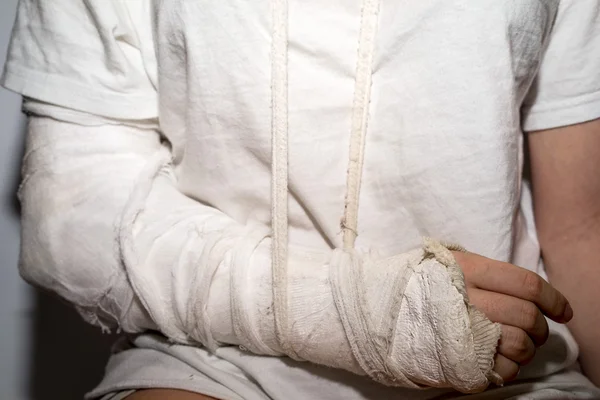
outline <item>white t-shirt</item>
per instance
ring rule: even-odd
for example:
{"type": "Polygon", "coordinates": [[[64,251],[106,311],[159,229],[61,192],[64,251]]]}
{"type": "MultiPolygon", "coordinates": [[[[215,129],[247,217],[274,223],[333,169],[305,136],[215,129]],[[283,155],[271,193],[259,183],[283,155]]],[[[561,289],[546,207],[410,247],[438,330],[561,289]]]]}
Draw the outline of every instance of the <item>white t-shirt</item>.
{"type": "MultiPolygon", "coordinates": [[[[386,256],[418,247],[422,235],[460,244],[471,251],[544,274],[534,223],[530,193],[523,183],[523,132],[580,123],[600,117],[600,2],[596,0],[431,1],[409,2],[382,0],[373,66],[373,80],[359,216],[357,248],[386,256]]],[[[53,1],[21,0],[2,85],[46,104],[32,103],[30,111],[77,123],[126,121],[135,125],[157,125],[172,146],[179,190],[194,200],[221,211],[239,223],[270,224],[271,40],[269,1],[115,0],[53,1]]],[[[289,1],[289,52],[290,244],[317,249],[329,249],[341,245],[340,220],[343,210],[360,13],[359,1],[289,1]]],[[[575,363],[577,346],[565,327],[550,323],[555,348],[545,347],[524,376],[546,376],[575,363]]],[[[293,382],[294,371],[307,367],[259,356],[256,365],[277,364],[270,372],[272,382],[293,382]]],[[[317,377],[313,383],[325,393],[331,381],[317,377]]],[[[240,362],[240,371],[252,376],[255,371],[240,362]]],[[[266,393],[275,393],[266,382],[260,382],[266,393]]]]}

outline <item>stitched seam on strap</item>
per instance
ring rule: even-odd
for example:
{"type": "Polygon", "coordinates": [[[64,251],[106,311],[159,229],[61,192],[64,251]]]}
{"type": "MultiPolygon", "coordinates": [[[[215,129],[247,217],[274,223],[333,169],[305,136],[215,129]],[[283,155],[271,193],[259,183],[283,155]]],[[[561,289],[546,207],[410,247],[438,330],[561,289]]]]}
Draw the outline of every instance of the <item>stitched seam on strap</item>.
{"type": "Polygon", "coordinates": [[[372,69],[375,41],[378,25],[379,0],[365,0],[363,3],[359,41],[355,88],[353,107],[352,123],[349,156],[349,163],[347,173],[347,190],[345,200],[344,215],[342,220],[343,242],[345,250],[353,249],[358,232],[358,215],[359,199],[364,159],[365,141],[367,131],[372,80],[372,69]]]}
{"type": "Polygon", "coordinates": [[[272,227],[273,233],[272,244],[273,303],[274,307],[276,336],[283,351],[292,358],[299,358],[288,341],[290,335],[290,327],[288,311],[288,275],[287,271],[288,253],[288,114],[287,37],[287,30],[288,8],[287,0],[272,0],[272,91],[272,227]]]}

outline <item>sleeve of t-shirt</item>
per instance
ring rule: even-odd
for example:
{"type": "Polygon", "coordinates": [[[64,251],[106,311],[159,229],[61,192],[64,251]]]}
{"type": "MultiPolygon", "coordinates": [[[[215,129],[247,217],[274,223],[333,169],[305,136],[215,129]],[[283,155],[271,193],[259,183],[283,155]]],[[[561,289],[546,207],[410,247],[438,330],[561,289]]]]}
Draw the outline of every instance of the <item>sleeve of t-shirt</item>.
{"type": "Polygon", "coordinates": [[[562,0],[547,45],[538,74],[524,102],[523,109],[523,130],[530,131],[548,129],[580,123],[600,118],[600,0],[562,0]]]}
{"type": "Polygon", "coordinates": [[[147,62],[153,46],[146,32],[151,32],[151,17],[147,1],[101,0],[20,0],[4,71],[0,83],[8,89],[34,99],[70,109],[110,118],[137,119],[156,118],[158,111],[157,91],[152,78],[155,73],[147,67],[155,64],[147,62]]]}

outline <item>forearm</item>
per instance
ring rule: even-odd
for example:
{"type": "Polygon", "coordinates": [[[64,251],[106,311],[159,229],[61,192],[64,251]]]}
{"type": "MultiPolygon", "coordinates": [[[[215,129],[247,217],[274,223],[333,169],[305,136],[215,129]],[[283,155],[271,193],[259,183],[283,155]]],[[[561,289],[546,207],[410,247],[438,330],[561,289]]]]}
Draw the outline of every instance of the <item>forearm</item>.
{"type": "Polygon", "coordinates": [[[600,386],[600,343],[598,339],[600,332],[600,316],[597,307],[600,302],[600,259],[597,254],[600,247],[600,215],[591,215],[589,219],[583,220],[578,228],[567,229],[561,234],[541,241],[543,255],[550,281],[568,298],[574,309],[574,318],[568,325],[580,347],[580,362],[585,373],[596,385],[600,386]]]}
{"type": "Polygon", "coordinates": [[[580,346],[582,365],[586,373],[596,384],[600,386],[600,343],[597,339],[600,334],[600,315],[597,311],[597,305],[600,299],[600,260],[597,253],[600,248],[600,181],[598,173],[600,165],[600,120],[593,120],[585,123],[533,133],[529,135],[536,223],[544,260],[551,283],[564,293],[573,306],[574,317],[569,326],[580,346]]]}

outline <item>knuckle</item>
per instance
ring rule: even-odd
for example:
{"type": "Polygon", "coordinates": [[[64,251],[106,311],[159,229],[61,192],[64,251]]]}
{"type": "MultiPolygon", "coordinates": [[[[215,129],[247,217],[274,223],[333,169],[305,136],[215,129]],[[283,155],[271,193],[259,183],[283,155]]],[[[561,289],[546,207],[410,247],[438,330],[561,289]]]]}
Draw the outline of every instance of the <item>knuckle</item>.
{"type": "Polygon", "coordinates": [[[512,381],[516,379],[519,373],[519,365],[515,363],[508,369],[507,370],[504,379],[507,382],[512,381]]]}
{"type": "Polygon", "coordinates": [[[494,270],[498,269],[498,262],[494,260],[490,259],[485,259],[481,266],[482,270],[482,274],[485,276],[490,276],[494,270]]]}
{"type": "Polygon", "coordinates": [[[529,351],[528,336],[523,330],[519,329],[511,330],[511,346],[516,354],[520,355],[524,355],[529,351]]]}
{"type": "Polygon", "coordinates": [[[453,255],[454,253],[455,260],[460,267],[463,272],[464,276],[469,276],[472,274],[473,270],[473,266],[471,262],[470,263],[470,259],[467,255],[460,252],[454,252],[453,255]]]}
{"type": "Polygon", "coordinates": [[[532,360],[535,354],[535,348],[530,338],[525,332],[521,330],[517,330],[515,334],[515,338],[513,343],[515,355],[518,360],[521,364],[526,363],[532,360]]]}
{"type": "Polygon", "coordinates": [[[502,342],[504,343],[506,353],[510,355],[512,359],[521,362],[531,359],[535,353],[535,349],[528,335],[522,329],[511,327],[507,327],[503,332],[502,342]]]}
{"type": "Polygon", "coordinates": [[[502,377],[505,382],[510,381],[516,378],[518,374],[519,370],[519,364],[499,354],[494,358],[494,370],[502,377]]]}
{"type": "Polygon", "coordinates": [[[532,272],[526,272],[524,279],[524,287],[527,293],[531,299],[539,299],[541,295],[543,290],[543,286],[544,282],[543,282],[541,277],[536,274],[532,272]]]}
{"type": "Polygon", "coordinates": [[[534,347],[529,353],[525,354],[520,362],[520,365],[523,366],[529,364],[534,358],[536,353],[536,349],[534,347]]]}
{"type": "Polygon", "coordinates": [[[521,314],[521,327],[526,331],[532,331],[536,326],[538,319],[539,311],[536,305],[530,302],[524,302],[522,307],[521,314]]]}

